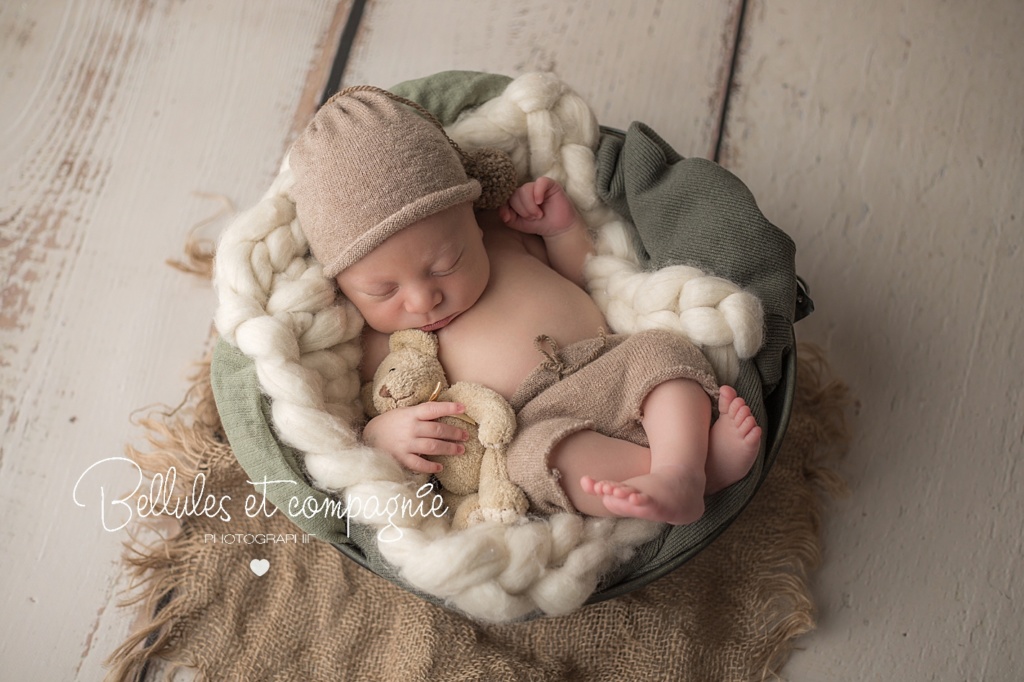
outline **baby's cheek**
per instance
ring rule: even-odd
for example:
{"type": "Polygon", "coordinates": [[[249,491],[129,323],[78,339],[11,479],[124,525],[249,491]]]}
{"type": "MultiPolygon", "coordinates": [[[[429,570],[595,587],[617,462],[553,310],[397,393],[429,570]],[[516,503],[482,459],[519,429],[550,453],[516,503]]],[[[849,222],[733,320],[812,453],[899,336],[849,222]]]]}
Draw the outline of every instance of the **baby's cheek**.
{"type": "Polygon", "coordinates": [[[377,306],[357,306],[358,311],[359,310],[365,321],[371,328],[380,333],[389,334],[398,329],[391,329],[391,316],[384,310],[377,306]]]}

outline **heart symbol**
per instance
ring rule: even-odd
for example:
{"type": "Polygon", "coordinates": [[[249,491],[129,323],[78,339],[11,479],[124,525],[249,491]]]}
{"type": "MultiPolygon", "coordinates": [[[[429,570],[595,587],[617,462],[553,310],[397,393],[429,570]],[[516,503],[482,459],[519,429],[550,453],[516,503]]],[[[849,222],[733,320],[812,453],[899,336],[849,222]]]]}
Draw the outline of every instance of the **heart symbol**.
{"type": "Polygon", "coordinates": [[[269,570],[270,564],[269,560],[263,559],[253,559],[250,563],[250,570],[257,576],[263,576],[269,570]]]}

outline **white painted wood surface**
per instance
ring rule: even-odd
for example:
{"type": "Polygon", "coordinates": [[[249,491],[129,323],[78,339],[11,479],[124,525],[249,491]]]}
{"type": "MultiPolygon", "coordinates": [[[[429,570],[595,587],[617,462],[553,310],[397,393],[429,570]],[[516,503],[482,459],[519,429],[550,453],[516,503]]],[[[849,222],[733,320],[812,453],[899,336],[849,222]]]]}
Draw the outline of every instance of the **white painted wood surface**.
{"type": "Polygon", "coordinates": [[[334,2],[110,2],[41,0],[0,3],[0,127],[4,162],[0,176],[0,507],[0,576],[0,678],[7,680],[97,680],[103,677],[102,661],[127,633],[135,612],[116,608],[116,593],[125,587],[118,564],[124,532],[105,532],[99,514],[98,488],[102,485],[111,497],[129,492],[136,482],[131,468],[110,465],[84,481],[81,509],[71,501],[76,479],[94,462],[123,454],[124,443],[140,441],[140,430],[129,421],[133,410],[153,403],[178,404],[186,389],[190,363],[201,359],[210,333],[214,299],[209,285],[165,266],[165,259],[179,257],[189,228],[219,210],[220,204],[195,192],[221,193],[243,207],[254,202],[275,176],[301,108],[312,111],[321,70],[313,68],[325,48],[332,54],[346,12],[334,2]]]}
{"type": "Polygon", "coordinates": [[[433,0],[427,3],[404,0],[379,0],[369,3],[344,78],[344,85],[367,83],[384,87],[445,70],[469,70],[516,75],[537,70],[554,71],[588,101],[602,124],[625,130],[633,119],[647,122],[684,155],[710,157],[714,152],[738,17],[739,0],[700,3],[647,0],[536,0],[469,2],[462,0],[433,0]]]}
{"type": "MultiPolygon", "coordinates": [[[[749,183],[767,215],[797,238],[799,271],[810,281],[819,310],[798,327],[800,337],[822,343],[861,401],[852,450],[842,466],[854,493],[830,506],[825,532],[826,558],[819,580],[820,625],[784,671],[791,680],[1010,680],[1023,668],[1021,620],[1022,431],[1020,322],[1024,159],[1024,90],[1017,66],[1024,62],[1024,10],[1019,0],[831,3],[748,0],[737,80],[726,120],[723,162],[749,183]]],[[[163,266],[179,253],[189,228],[220,208],[194,191],[223,194],[245,208],[266,189],[289,142],[313,111],[348,5],[326,0],[96,3],[79,0],[0,4],[0,138],[6,162],[0,171],[0,547],[0,679],[100,679],[102,660],[126,635],[134,613],[115,607],[121,534],[104,532],[96,508],[75,507],[70,491],[84,468],[140,438],[128,415],[147,403],[177,404],[187,384],[188,365],[206,348],[214,302],[208,286],[163,266]]],[[[516,74],[550,66],[593,103],[601,122],[619,127],[644,119],[684,154],[709,156],[714,150],[740,3],[643,0],[480,2],[370,0],[344,81],[387,84],[452,67],[516,74]]],[[[98,475],[111,493],[135,483],[129,469],[98,475]]]]}
{"type": "Polygon", "coordinates": [[[1024,672],[1024,530],[1024,426],[1022,320],[1024,274],[1024,4],[1014,0],[824,3],[811,0],[755,1],[749,7],[722,162],[748,182],[767,214],[797,239],[799,269],[811,284],[818,311],[797,327],[801,338],[820,342],[861,403],[852,448],[842,467],[853,495],[832,506],[827,518],[825,563],[816,587],[821,628],[807,639],[784,672],[793,680],[1019,680],[1024,672]]]}

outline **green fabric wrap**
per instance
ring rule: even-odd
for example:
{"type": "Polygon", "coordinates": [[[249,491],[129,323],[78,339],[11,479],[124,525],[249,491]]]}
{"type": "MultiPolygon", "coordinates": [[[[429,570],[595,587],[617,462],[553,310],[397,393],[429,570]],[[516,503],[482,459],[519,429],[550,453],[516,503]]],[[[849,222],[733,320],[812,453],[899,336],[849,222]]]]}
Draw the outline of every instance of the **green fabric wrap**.
{"type": "Polygon", "coordinates": [[[403,82],[391,88],[391,92],[416,102],[434,114],[444,126],[451,125],[464,110],[473,108],[501,94],[512,80],[509,76],[467,71],[445,71],[427,77],[403,82]]]}
{"type": "Polygon", "coordinates": [[[634,579],[636,572],[652,576],[689,558],[711,541],[744,507],[763,480],[775,458],[788,415],[788,395],[770,395],[795,364],[793,325],[796,298],[795,245],[791,238],[764,218],[748,188],[734,175],[711,160],[682,157],[644,123],[634,122],[625,133],[605,129],[596,154],[598,194],[604,202],[629,221],[634,246],[642,265],[651,270],[673,265],[688,265],[733,282],[755,295],[762,303],[765,318],[764,343],[754,359],[741,361],[739,377],[732,383],[768,434],[766,448],[746,478],[708,501],[705,516],[694,524],[670,528],[664,535],[661,544],[652,543],[638,552],[634,559],[606,578],[605,584],[634,579]]]}
{"type": "MultiPolygon", "coordinates": [[[[705,516],[694,524],[668,528],[663,535],[639,549],[632,558],[606,575],[591,601],[612,597],[640,586],[686,561],[714,539],[743,508],[760,484],[778,450],[787,423],[795,374],[793,323],[796,286],[793,240],[766,220],[746,186],[727,170],[705,159],[683,159],[643,123],[634,123],[625,134],[605,130],[597,152],[597,187],[602,199],[634,224],[633,239],[642,263],[651,270],[674,264],[691,265],[734,282],[757,296],[764,306],[766,331],[764,346],[754,360],[742,361],[736,387],[769,435],[766,450],[746,479],[708,500],[705,516]],[[781,382],[788,391],[771,393],[781,382]]],[[[267,481],[266,498],[286,514],[293,497],[322,504],[327,495],[309,485],[297,452],[277,440],[271,428],[270,403],[261,390],[252,360],[222,340],[215,348],[211,370],[212,387],[225,431],[240,464],[255,484],[267,481]]],[[[451,71],[397,85],[391,91],[418,102],[433,112],[445,126],[454,122],[462,112],[499,95],[512,80],[504,75],[451,71]]],[[[329,542],[384,577],[408,588],[379,554],[372,529],[354,523],[348,537],[345,520],[314,513],[313,517],[289,516],[302,531],[329,542]]],[[[436,604],[440,599],[412,590],[436,604]]]]}
{"type": "Polygon", "coordinates": [[[633,122],[624,136],[603,134],[597,154],[597,185],[599,197],[634,225],[634,239],[641,262],[652,270],[671,265],[690,265],[733,282],[754,294],[762,303],[765,315],[765,342],[755,359],[766,393],[774,389],[782,375],[782,355],[791,348],[797,286],[795,267],[795,245],[791,238],[765,218],[748,188],[734,175],[711,160],[682,157],[644,123],[633,122]]]}

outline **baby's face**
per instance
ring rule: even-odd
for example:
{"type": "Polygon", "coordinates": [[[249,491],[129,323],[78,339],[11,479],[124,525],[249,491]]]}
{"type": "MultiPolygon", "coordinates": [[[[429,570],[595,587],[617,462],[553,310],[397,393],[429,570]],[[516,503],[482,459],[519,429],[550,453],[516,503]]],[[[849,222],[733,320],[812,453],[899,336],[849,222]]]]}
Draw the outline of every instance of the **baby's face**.
{"type": "Polygon", "coordinates": [[[383,333],[415,328],[425,331],[437,331],[477,302],[487,285],[490,274],[489,260],[483,245],[482,232],[476,221],[471,204],[467,203],[453,207],[412,224],[389,238],[373,251],[338,275],[336,279],[343,293],[358,309],[370,327],[383,333]]]}

